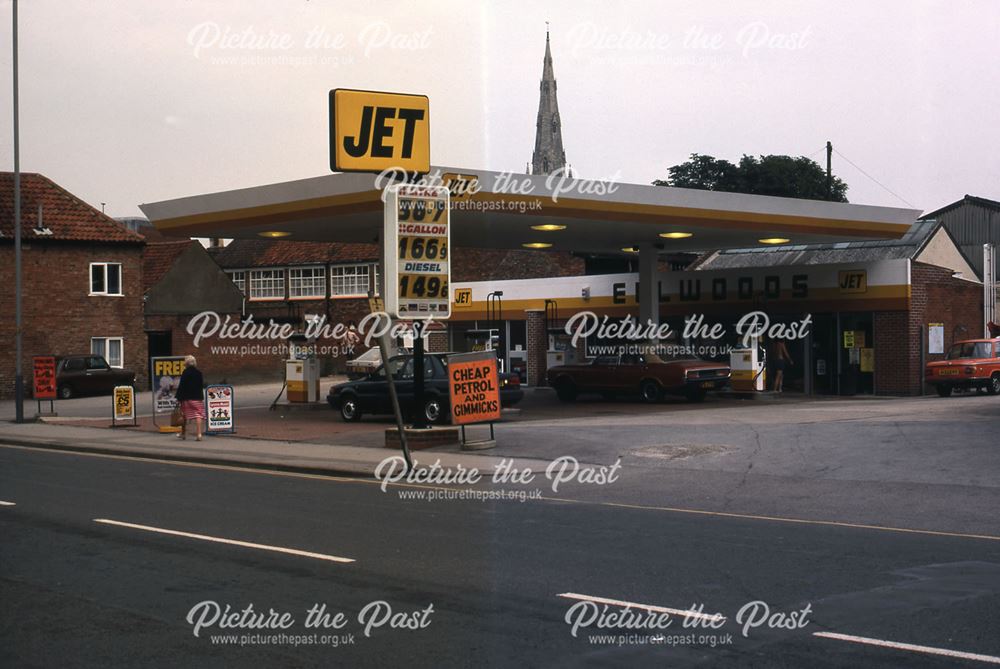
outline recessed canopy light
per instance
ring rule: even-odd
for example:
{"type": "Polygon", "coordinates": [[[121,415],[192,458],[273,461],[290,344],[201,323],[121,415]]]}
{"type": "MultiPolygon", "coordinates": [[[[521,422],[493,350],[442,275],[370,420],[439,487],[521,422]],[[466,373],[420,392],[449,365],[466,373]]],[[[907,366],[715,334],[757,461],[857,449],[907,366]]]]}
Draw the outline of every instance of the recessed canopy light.
{"type": "Polygon", "coordinates": [[[666,233],[660,233],[659,236],[663,238],[674,239],[682,239],[692,237],[694,233],[686,232],[668,232],[666,233]]]}
{"type": "Polygon", "coordinates": [[[566,229],[566,225],[554,224],[542,224],[540,225],[534,225],[530,228],[537,231],[557,231],[566,229]]]}
{"type": "Polygon", "coordinates": [[[289,236],[292,234],[286,231],[265,231],[258,233],[260,236],[272,238],[279,238],[289,236]]]}
{"type": "Polygon", "coordinates": [[[622,247],[621,250],[627,253],[638,253],[639,249],[636,247],[622,247]]]}
{"type": "Polygon", "coordinates": [[[533,249],[542,249],[551,247],[552,245],[551,243],[537,242],[533,242],[529,243],[523,243],[522,246],[526,248],[533,249]]]}
{"type": "Polygon", "coordinates": [[[765,244],[776,245],[789,243],[791,239],[776,237],[770,238],[763,238],[758,240],[760,243],[765,244]]]}

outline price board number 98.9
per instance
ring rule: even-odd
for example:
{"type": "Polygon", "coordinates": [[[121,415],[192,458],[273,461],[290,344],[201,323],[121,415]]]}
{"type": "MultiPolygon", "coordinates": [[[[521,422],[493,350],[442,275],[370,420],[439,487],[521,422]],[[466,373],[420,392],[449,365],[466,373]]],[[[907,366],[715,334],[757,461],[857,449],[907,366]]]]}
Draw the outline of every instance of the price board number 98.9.
{"type": "Polygon", "coordinates": [[[441,199],[428,200],[422,199],[400,198],[398,202],[398,221],[403,222],[427,222],[436,223],[440,221],[447,209],[447,204],[445,200],[441,199]]]}
{"type": "Polygon", "coordinates": [[[399,278],[399,299],[416,298],[448,298],[448,281],[447,276],[402,274],[399,278]]]}

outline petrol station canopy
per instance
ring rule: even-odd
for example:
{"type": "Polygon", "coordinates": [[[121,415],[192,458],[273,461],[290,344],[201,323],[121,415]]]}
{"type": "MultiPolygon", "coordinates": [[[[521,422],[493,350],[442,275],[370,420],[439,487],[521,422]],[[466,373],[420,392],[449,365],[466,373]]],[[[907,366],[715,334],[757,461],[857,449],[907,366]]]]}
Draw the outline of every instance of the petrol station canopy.
{"type": "MultiPolygon", "coordinates": [[[[475,192],[452,195],[451,242],[460,248],[521,248],[530,243],[552,250],[608,254],[649,245],[667,252],[693,252],[722,248],[753,248],[769,243],[806,244],[901,238],[920,214],[920,210],[643,185],[628,184],[433,166],[430,174],[450,183],[475,181],[475,192]]],[[[267,237],[312,241],[377,243],[383,228],[381,189],[388,181],[371,173],[336,173],[318,177],[175,199],[140,206],[153,224],[164,234],[189,237],[257,238],[267,237]]]]}

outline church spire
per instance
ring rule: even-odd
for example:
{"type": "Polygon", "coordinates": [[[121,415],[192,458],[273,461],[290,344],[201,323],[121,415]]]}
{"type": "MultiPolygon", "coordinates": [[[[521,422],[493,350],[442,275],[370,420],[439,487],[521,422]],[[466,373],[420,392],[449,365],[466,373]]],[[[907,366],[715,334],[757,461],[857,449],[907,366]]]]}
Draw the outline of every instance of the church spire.
{"type": "Polygon", "coordinates": [[[566,162],[561,133],[561,121],[558,109],[556,85],[551,53],[548,26],[547,26],[542,78],[540,84],[540,98],[536,123],[536,136],[532,162],[532,174],[547,175],[565,166],[566,162]]]}

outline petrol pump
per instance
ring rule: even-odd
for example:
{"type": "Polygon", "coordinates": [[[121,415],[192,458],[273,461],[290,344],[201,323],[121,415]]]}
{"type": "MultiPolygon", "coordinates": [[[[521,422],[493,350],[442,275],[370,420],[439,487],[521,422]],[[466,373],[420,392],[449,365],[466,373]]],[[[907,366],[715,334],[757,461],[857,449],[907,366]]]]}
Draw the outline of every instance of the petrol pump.
{"type": "Polygon", "coordinates": [[[747,335],[743,340],[744,348],[735,348],[730,351],[731,386],[734,391],[759,392],[766,390],[766,355],[761,346],[757,336],[747,335]]]}
{"type": "Polygon", "coordinates": [[[567,364],[575,364],[577,360],[577,354],[570,335],[566,333],[564,328],[558,326],[558,309],[556,300],[549,299],[545,301],[545,329],[547,337],[546,368],[567,364]]]}
{"type": "Polygon", "coordinates": [[[498,329],[490,328],[488,329],[473,329],[466,331],[465,336],[469,344],[469,351],[496,351],[498,356],[498,371],[502,374],[505,370],[504,361],[500,349],[500,334],[498,329]]]}
{"type": "Polygon", "coordinates": [[[293,335],[289,341],[289,356],[285,363],[286,400],[291,403],[319,402],[320,397],[320,366],[314,344],[303,335],[293,335]]]}

